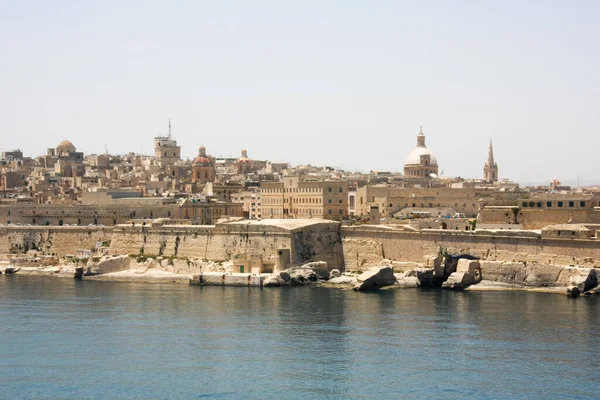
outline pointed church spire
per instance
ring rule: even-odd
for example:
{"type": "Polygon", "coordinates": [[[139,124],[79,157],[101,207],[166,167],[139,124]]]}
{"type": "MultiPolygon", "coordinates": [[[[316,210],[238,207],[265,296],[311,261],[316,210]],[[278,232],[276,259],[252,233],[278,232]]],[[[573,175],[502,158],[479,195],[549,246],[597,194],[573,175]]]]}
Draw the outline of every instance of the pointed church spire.
{"type": "Polygon", "coordinates": [[[168,125],[168,138],[171,139],[171,118],[169,118],[168,125]]]}
{"type": "Polygon", "coordinates": [[[495,164],[493,150],[492,140],[490,139],[489,151],[488,156],[488,165],[490,166],[494,166],[495,164]]]}
{"type": "Polygon", "coordinates": [[[498,166],[494,160],[493,147],[492,140],[490,139],[489,151],[488,156],[488,160],[484,167],[484,180],[492,183],[498,181],[498,166]]]}

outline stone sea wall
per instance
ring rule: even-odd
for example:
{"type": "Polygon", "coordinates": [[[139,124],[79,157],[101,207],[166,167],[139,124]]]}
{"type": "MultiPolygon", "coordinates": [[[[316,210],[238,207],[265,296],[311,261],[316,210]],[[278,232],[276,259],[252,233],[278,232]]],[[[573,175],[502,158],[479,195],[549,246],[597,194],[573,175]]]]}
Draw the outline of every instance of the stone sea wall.
{"type": "Polygon", "coordinates": [[[600,239],[571,239],[543,238],[536,232],[478,232],[428,230],[422,231],[404,231],[378,226],[340,227],[337,223],[319,221],[296,228],[283,228],[274,224],[219,224],[215,226],[171,226],[149,227],[120,225],[115,227],[26,227],[18,226],[0,227],[0,253],[22,253],[33,250],[62,257],[75,254],[77,250],[92,250],[100,244],[107,246],[111,255],[127,254],[202,259],[216,261],[230,260],[235,254],[245,254],[269,259],[276,258],[279,249],[290,249],[291,264],[300,264],[312,261],[325,261],[333,268],[350,271],[365,269],[386,259],[396,261],[422,263],[425,256],[438,254],[440,249],[455,254],[471,254],[483,260],[558,265],[577,265],[587,267],[600,267],[600,239]]]}
{"type": "Polygon", "coordinates": [[[470,254],[483,259],[520,262],[535,262],[551,264],[593,266],[600,267],[600,240],[558,239],[542,238],[540,234],[535,232],[520,232],[508,231],[498,232],[446,231],[438,230],[410,232],[371,226],[362,226],[358,227],[342,227],[342,236],[346,270],[361,270],[361,267],[375,264],[383,259],[402,261],[423,262],[425,256],[437,254],[441,249],[454,254],[470,254]]]}
{"type": "Polygon", "coordinates": [[[64,257],[68,255],[74,255],[77,250],[90,250],[95,249],[98,244],[109,244],[113,233],[113,228],[92,226],[88,227],[40,227],[10,226],[8,227],[0,227],[0,253],[4,254],[11,253],[25,253],[30,250],[35,250],[40,251],[46,254],[53,254],[59,257],[64,257]]]}
{"type": "Polygon", "coordinates": [[[313,261],[325,261],[333,268],[343,268],[343,258],[341,239],[338,224],[327,223],[323,224],[318,223],[289,231],[276,226],[262,225],[224,224],[213,226],[178,226],[144,227],[118,226],[114,230],[109,251],[112,255],[129,254],[151,256],[199,258],[214,261],[226,261],[238,254],[261,257],[265,259],[276,258],[280,249],[290,249],[290,263],[297,264],[313,261]]]}

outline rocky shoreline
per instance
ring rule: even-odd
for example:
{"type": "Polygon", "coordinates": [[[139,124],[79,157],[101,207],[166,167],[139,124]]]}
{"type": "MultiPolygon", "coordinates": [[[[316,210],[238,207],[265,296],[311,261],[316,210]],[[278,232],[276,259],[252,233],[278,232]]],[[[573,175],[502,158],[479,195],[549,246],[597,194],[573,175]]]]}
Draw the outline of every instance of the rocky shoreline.
{"type": "Polygon", "coordinates": [[[94,262],[81,263],[71,262],[61,266],[21,266],[0,262],[0,275],[14,274],[74,278],[95,281],[190,284],[199,285],[280,287],[291,286],[314,286],[361,291],[387,290],[430,287],[459,291],[526,291],[563,294],[571,297],[600,294],[597,269],[571,266],[544,265],[494,261],[481,261],[466,257],[429,257],[424,264],[394,262],[386,260],[365,270],[342,272],[336,269],[329,269],[326,262],[311,262],[274,273],[248,274],[232,272],[233,262],[219,263],[201,260],[143,259],[127,256],[105,256],[94,262]]]}

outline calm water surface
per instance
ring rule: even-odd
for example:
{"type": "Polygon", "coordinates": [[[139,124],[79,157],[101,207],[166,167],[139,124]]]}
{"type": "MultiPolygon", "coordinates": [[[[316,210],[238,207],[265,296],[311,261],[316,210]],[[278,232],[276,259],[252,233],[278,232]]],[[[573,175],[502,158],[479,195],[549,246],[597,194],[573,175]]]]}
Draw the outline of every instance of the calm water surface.
{"type": "Polygon", "coordinates": [[[571,300],[559,295],[513,292],[457,293],[438,290],[406,290],[369,293],[313,288],[203,288],[178,285],[89,282],[45,277],[0,276],[0,398],[73,399],[102,398],[136,399],[199,398],[270,398],[274,399],[331,398],[369,399],[374,398],[551,398],[576,397],[597,398],[600,394],[600,297],[571,300]]]}

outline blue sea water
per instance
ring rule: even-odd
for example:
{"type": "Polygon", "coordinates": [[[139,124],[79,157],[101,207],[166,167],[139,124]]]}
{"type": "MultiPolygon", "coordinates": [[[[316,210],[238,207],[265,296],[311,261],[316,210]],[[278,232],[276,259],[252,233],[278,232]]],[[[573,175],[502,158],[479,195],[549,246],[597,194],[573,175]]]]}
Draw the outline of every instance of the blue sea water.
{"type": "Polygon", "coordinates": [[[272,399],[420,399],[591,398],[600,396],[600,297],[571,299],[559,295],[518,292],[458,292],[410,289],[368,293],[319,288],[278,288],[190,287],[186,285],[95,282],[17,275],[0,277],[0,399],[228,399],[249,398],[272,399]]]}

